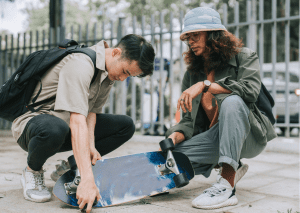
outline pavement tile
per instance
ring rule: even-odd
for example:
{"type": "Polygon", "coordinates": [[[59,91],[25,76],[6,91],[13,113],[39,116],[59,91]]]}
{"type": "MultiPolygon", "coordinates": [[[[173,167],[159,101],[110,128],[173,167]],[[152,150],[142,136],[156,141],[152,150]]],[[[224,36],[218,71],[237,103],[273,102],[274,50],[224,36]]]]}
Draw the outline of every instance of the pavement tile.
{"type": "MultiPolygon", "coordinates": [[[[62,203],[59,201],[55,201],[53,195],[50,202],[42,203],[35,203],[24,199],[23,194],[21,189],[17,190],[14,190],[8,191],[4,193],[5,197],[0,199],[1,212],[24,213],[22,212],[28,213],[30,212],[39,213],[62,212],[59,203],[62,203]]],[[[69,211],[62,211],[65,213],[69,213],[74,212],[74,209],[70,209],[69,211]]]]}
{"type": "Polygon", "coordinates": [[[266,162],[262,161],[258,161],[251,159],[246,159],[248,160],[243,160],[243,162],[249,165],[248,171],[247,172],[243,178],[245,177],[245,178],[249,175],[254,173],[255,174],[261,174],[271,172],[276,170],[281,169],[286,167],[286,165],[274,163],[266,162]]]}
{"type": "Polygon", "coordinates": [[[283,177],[287,178],[291,178],[295,179],[300,180],[299,165],[300,164],[294,164],[294,165],[279,169],[272,172],[268,172],[267,175],[270,176],[283,177]]]}
{"type": "MultiPolygon", "coordinates": [[[[147,204],[136,204],[129,207],[116,210],[117,209],[110,210],[111,207],[106,208],[106,212],[111,213],[109,212],[118,213],[134,213],[132,212],[141,213],[145,212],[166,213],[176,213],[189,212],[187,211],[176,210],[173,206],[173,208],[170,208],[162,206],[155,205],[149,204],[145,203],[147,204]]],[[[92,212],[98,213],[98,209],[95,209],[96,210],[92,212]]]]}
{"type": "Polygon", "coordinates": [[[21,188],[20,179],[21,175],[20,174],[8,173],[0,173],[0,192],[2,192],[7,191],[13,189],[19,189],[21,188]]]}
{"type": "Polygon", "coordinates": [[[270,163],[278,164],[291,165],[298,163],[299,163],[299,155],[297,154],[279,153],[277,152],[263,152],[254,158],[250,159],[245,159],[241,160],[244,162],[244,160],[247,161],[249,160],[254,161],[270,163]]]}
{"type": "Polygon", "coordinates": [[[295,199],[299,199],[299,180],[298,180],[286,178],[282,180],[274,183],[269,184],[269,185],[252,190],[252,192],[255,192],[277,196],[290,198],[295,199]]]}
{"type": "MultiPolygon", "coordinates": [[[[239,191],[236,191],[236,196],[238,200],[239,201],[237,205],[233,206],[226,207],[219,209],[214,210],[217,212],[225,213],[229,212],[227,213],[233,212],[234,209],[240,208],[244,206],[246,206],[252,203],[265,198],[266,196],[262,194],[254,193],[246,191],[241,190],[237,190],[239,191]]],[[[243,213],[242,210],[241,213],[243,213]]]]}
{"type": "Polygon", "coordinates": [[[283,213],[287,213],[287,209],[292,209],[292,213],[296,213],[296,211],[299,211],[299,200],[295,199],[286,198],[280,197],[266,197],[256,201],[250,202],[245,205],[243,205],[239,207],[231,209],[230,210],[229,212],[234,213],[269,213],[273,212],[276,213],[279,211],[283,213]]]}
{"type": "Polygon", "coordinates": [[[195,188],[191,190],[184,190],[184,188],[180,189],[178,189],[170,190],[170,195],[164,195],[157,197],[150,198],[150,202],[154,205],[163,207],[167,209],[175,209],[182,212],[192,212],[190,213],[196,212],[200,212],[198,213],[204,212],[208,212],[205,210],[197,209],[192,207],[191,203],[193,199],[197,197],[205,188],[201,188],[199,191],[199,188],[195,188]]]}
{"type": "Polygon", "coordinates": [[[267,185],[278,182],[284,179],[283,177],[275,177],[267,176],[263,174],[259,174],[261,175],[254,175],[250,177],[248,177],[246,176],[241,179],[236,186],[237,191],[242,190],[247,190],[249,191],[266,186],[267,185]]]}

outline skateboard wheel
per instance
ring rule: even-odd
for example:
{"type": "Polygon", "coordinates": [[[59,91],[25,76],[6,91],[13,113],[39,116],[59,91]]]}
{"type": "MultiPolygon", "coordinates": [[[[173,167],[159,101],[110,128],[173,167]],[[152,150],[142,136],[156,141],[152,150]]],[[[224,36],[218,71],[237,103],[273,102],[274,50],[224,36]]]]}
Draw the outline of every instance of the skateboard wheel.
{"type": "Polygon", "coordinates": [[[180,188],[187,185],[189,183],[189,179],[187,177],[186,173],[181,173],[173,177],[174,183],[175,181],[176,188],[180,188]]]}
{"type": "Polygon", "coordinates": [[[162,151],[165,152],[169,150],[173,150],[175,148],[173,143],[172,139],[168,138],[168,139],[163,140],[159,143],[162,151]]]}
{"type": "Polygon", "coordinates": [[[74,155],[70,155],[72,156],[68,157],[68,160],[71,170],[76,170],[77,169],[77,165],[75,160],[74,155]]]}

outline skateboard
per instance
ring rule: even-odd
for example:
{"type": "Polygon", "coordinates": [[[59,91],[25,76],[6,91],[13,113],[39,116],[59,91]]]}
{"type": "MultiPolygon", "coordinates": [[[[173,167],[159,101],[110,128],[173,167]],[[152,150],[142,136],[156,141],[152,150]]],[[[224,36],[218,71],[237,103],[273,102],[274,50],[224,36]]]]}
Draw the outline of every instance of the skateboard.
{"type": "MultiPolygon", "coordinates": [[[[92,168],[96,185],[98,187],[101,197],[99,201],[95,201],[93,207],[105,207],[125,203],[146,197],[156,195],[167,191],[175,187],[179,188],[187,185],[194,176],[194,171],[188,157],[182,153],[178,152],[172,152],[174,146],[171,139],[167,139],[160,142],[162,151],[142,153],[101,160],[98,160],[92,168]]],[[[71,206],[78,207],[76,196],[76,191],[77,187],[80,182],[80,174],[73,155],[68,158],[71,169],[60,177],[57,181],[53,189],[53,194],[60,200],[66,204],[71,206]]]]}

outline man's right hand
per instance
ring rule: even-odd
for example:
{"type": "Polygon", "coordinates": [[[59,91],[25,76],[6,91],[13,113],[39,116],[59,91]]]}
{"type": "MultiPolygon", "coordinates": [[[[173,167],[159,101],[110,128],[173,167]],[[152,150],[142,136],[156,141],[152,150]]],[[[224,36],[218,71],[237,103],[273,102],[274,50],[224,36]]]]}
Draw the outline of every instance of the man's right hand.
{"type": "Polygon", "coordinates": [[[86,213],[90,213],[94,202],[96,198],[98,202],[101,197],[99,191],[95,184],[94,179],[90,179],[92,180],[82,180],[77,188],[76,197],[78,200],[78,204],[80,209],[83,209],[87,204],[86,213]]]}

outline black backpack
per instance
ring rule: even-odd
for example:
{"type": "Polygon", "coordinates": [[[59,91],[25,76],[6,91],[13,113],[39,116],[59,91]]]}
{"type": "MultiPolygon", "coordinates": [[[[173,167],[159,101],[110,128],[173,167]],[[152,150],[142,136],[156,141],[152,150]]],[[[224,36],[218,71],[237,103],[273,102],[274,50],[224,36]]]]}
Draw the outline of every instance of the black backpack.
{"type": "Polygon", "coordinates": [[[87,55],[92,59],[95,69],[95,73],[91,82],[92,83],[95,79],[97,74],[96,70],[96,52],[93,50],[83,45],[78,45],[77,41],[66,39],[56,47],[48,50],[42,50],[31,53],[20,66],[12,75],[0,88],[0,117],[11,122],[16,118],[25,113],[29,110],[33,112],[39,111],[40,107],[36,109],[33,107],[35,107],[53,100],[57,97],[55,96],[39,102],[35,102],[37,99],[42,89],[42,83],[40,89],[36,96],[33,98],[31,106],[28,104],[35,88],[36,88],[38,82],[41,82],[41,79],[44,73],[70,53],[83,53],[87,55]]]}
{"type": "MultiPolygon", "coordinates": [[[[273,116],[272,108],[273,108],[275,103],[274,100],[271,95],[268,91],[263,83],[261,81],[261,89],[258,97],[256,102],[255,103],[261,113],[268,117],[268,118],[272,124],[273,126],[275,122],[274,114],[273,116]]],[[[236,76],[238,73],[239,65],[239,61],[237,55],[235,56],[237,65],[236,70],[236,76]]]]}

